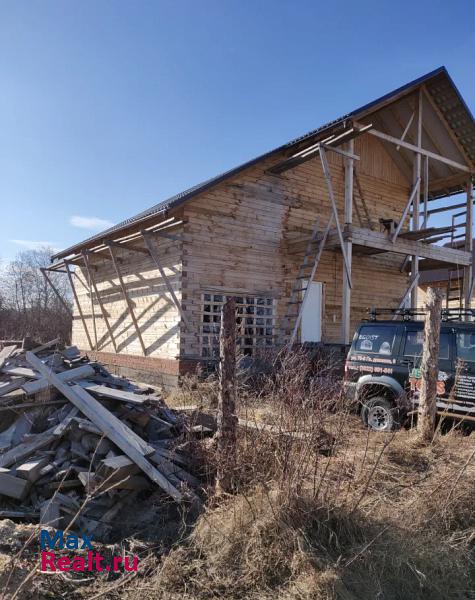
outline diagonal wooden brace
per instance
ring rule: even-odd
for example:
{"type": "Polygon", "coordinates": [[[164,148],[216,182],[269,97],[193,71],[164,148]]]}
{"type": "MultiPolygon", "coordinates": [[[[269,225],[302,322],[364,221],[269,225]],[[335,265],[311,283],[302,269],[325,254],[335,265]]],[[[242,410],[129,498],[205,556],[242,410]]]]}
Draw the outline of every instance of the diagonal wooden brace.
{"type": "Polygon", "coordinates": [[[352,288],[351,273],[345,249],[342,231],[340,226],[337,208],[335,199],[330,171],[325,151],[323,147],[320,147],[320,156],[324,174],[327,185],[329,198],[331,203],[333,214],[340,243],[341,250],[343,257],[345,269],[349,287],[352,288]]]}
{"type": "Polygon", "coordinates": [[[421,179],[418,177],[414,184],[409,198],[397,227],[392,236],[390,240],[394,243],[398,236],[403,225],[415,196],[417,192],[418,194],[421,179]]]}

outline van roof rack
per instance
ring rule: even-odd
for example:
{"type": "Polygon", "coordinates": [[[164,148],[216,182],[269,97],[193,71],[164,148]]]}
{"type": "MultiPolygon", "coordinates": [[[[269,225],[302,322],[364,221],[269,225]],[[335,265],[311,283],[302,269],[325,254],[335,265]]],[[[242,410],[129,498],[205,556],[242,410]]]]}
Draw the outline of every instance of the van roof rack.
{"type": "MultiPolygon", "coordinates": [[[[422,308],[413,309],[411,308],[378,308],[372,307],[367,309],[368,317],[364,320],[369,321],[388,320],[388,317],[392,317],[394,321],[398,318],[404,321],[412,321],[417,320],[418,317],[425,317],[426,311],[422,308]]],[[[462,321],[466,320],[467,317],[475,318],[475,309],[455,308],[441,309],[441,321],[445,322],[462,321]]]]}

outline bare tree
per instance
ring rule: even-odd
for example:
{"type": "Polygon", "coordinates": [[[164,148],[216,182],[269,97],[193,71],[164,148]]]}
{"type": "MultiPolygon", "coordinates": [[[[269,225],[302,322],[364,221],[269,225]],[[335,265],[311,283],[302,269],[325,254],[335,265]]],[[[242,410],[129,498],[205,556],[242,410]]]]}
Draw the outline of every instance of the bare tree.
{"type": "Polygon", "coordinates": [[[441,309],[442,303],[442,292],[438,289],[428,288],[427,294],[423,352],[421,366],[421,386],[419,402],[418,421],[418,427],[420,438],[423,443],[429,443],[433,440],[435,425],[438,370],[438,366],[440,335],[441,309]]]}
{"type": "MultiPolygon", "coordinates": [[[[18,339],[28,336],[40,341],[46,341],[60,335],[66,342],[70,341],[72,321],[70,316],[42,275],[41,268],[48,267],[50,263],[50,257],[53,252],[52,248],[44,247],[39,249],[22,252],[2,269],[0,276],[0,338],[5,339],[18,339]]],[[[70,292],[67,280],[61,273],[51,273],[50,278],[67,305],[71,305],[70,292]]]]}

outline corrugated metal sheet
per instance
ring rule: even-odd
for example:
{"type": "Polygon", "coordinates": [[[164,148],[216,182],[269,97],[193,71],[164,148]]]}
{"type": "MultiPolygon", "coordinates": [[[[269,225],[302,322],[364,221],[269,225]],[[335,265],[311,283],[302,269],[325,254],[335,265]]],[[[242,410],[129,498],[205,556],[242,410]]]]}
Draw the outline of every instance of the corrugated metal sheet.
{"type": "Polygon", "coordinates": [[[475,163],[475,121],[470,111],[448,73],[445,67],[441,67],[425,75],[349,113],[272,150],[215,177],[207,180],[163,201],[140,213],[123,221],[112,227],[54,255],[51,260],[62,258],[74,253],[82,248],[97,244],[131,226],[139,223],[155,215],[160,215],[242,171],[276,154],[290,151],[306,144],[314,143],[318,138],[343,125],[348,119],[357,119],[376,110],[389,101],[410,93],[420,85],[425,84],[429,92],[445,117],[471,160],[475,163]]]}

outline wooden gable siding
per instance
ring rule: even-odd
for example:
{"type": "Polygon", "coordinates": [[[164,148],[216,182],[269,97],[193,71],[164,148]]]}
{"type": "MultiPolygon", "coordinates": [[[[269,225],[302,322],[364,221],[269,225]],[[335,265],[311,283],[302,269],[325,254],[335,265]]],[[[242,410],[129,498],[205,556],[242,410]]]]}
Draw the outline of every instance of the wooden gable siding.
{"type": "MultiPolygon", "coordinates": [[[[203,291],[210,290],[274,295],[277,299],[277,317],[282,316],[302,257],[289,255],[285,242],[310,234],[318,214],[323,228],[330,214],[330,205],[319,159],[314,159],[280,176],[265,173],[271,162],[257,165],[186,204],[184,208],[183,283],[183,303],[193,327],[182,335],[181,353],[185,356],[198,356],[200,351],[198,332],[200,328],[203,291]]],[[[355,153],[362,157],[356,164],[356,169],[366,202],[376,227],[380,218],[399,219],[408,197],[410,187],[378,140],[365,136],[355,141],[355,153]]],[[[393,306],[399,302],[407,284],[407,276],[398,272],[403,257],[384,255],[384,257],[353,257],[352,325],[356,325],[368,305],[393,306]]],[[[324,283],[324,341],[340,342],[342,279],[342,257],[338,251],[325,251],[315,279],[324,283]]],[[[340,217],[343,224],[343,161],[339,155],[328,152],[340,217]]],[[[360,225],[354,210],[354,224],[360,225]]]]}
{"type": "MultiPolygon", "coordinates": [[[[179,341],[180,315],[172,300],[164,282],[152,259],[146,254],[120,248],[114,250],[114,254],[120,259],[119,266],[129,296],[133,304],[134,310],[147,352],[147,356],[166,358],[176,358],[179,353],[179,341]]],[[[116,341],[118,353],[141,356],[143,355],[139,340],[125,301],[111,260],[94,257],[90,262],[95,266],[94,277],[116,341]]],[[[167,277],[172,285],[178,299],[181,299],[181,242],[155,237],[154,241],[167,277]]],[[[87,284],[87,273],[84,268],[79,268],[75,281],[81,306],[91,339],[94,345],[94,329],[89,292],[87,284]]],[[[114,349],[98,302],[93,293],[96,326],[99,351],[113,353],[114,349]]],[[[80,316],[75,307],[73,326],[73,343],[86,351],[89,347],[80,316]]],[[[137,246],[144,247],[138,241],[137,246]]]]}

